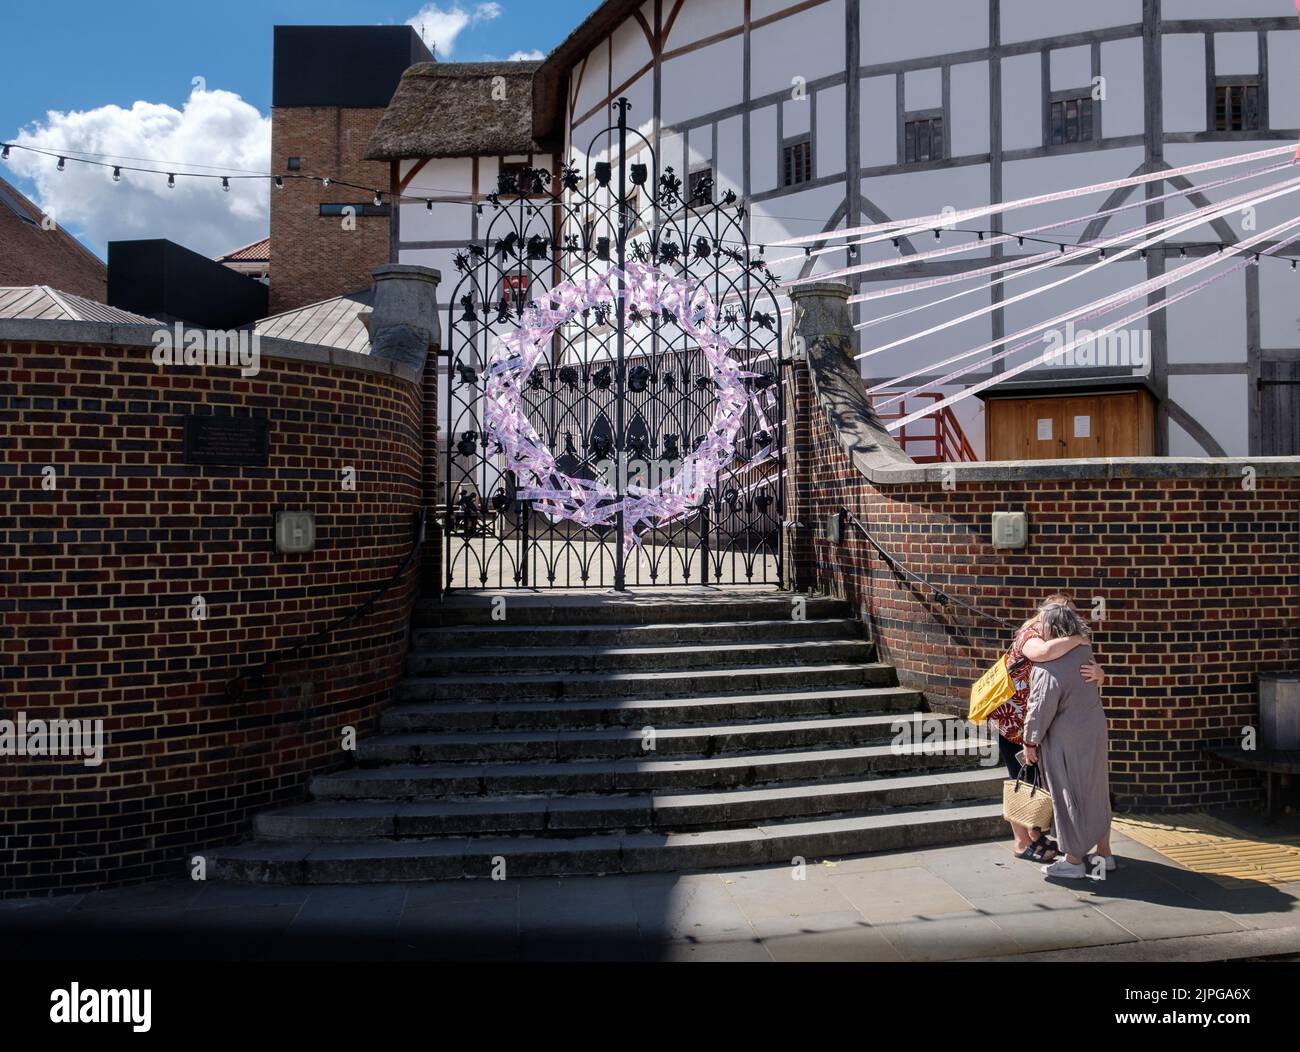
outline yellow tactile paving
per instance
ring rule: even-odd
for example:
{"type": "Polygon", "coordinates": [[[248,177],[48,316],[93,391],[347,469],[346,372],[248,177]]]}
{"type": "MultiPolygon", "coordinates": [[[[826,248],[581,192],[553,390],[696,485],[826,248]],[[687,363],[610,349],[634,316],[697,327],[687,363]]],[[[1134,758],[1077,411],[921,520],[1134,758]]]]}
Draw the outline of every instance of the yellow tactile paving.
{"type": "Polygon", "coordinates": [[[1173,815],[1128,815],[1114,819],[1114,826],[1117,831],[1155,850],[1188,869],[1204,875],[1224,887],[1241,888],[1260,883],[1287,884],[1300,881],[1300,836],[1291,835],[1263,838],[1217,818],[1196,814],[1173,815]]]}

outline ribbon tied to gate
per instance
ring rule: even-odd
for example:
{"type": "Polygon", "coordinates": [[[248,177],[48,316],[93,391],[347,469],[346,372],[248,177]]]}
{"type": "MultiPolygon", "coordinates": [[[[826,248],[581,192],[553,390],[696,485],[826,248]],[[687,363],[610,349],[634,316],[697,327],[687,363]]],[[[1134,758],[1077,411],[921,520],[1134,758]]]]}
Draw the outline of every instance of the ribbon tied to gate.
{"type": "MultiPolygon", "coordinates": [[[[484,429],[502,447],[506,467],[517,475],[517,499],[530,501],[546,515],[588,527],[611,527],[622,510],[625,553],[641,541],[640,534],[652,526],[662,525],[688,512],[715,482],[721,469],[735,460],[735,442],[752,399],[745,381],[757,375],[746,371],[731,355],[732,345],[718,330],[718,308],[705,287],[650,265],[631,262],[592,278],[568,280],[543,294],[544,303],[529,304],[522,310],[518,327],[502,339],[488,365],[484,394],[484,429]],[[621,274],[625,324],[630,328],[659,315],[670,316],[704,354],[718,401],[708,432],[682,462],[680,469],[654,486],[628,485],[623,495],[608,478],[580,479],[561,470],[553,453],[530,420],[521,395],[556,331],[589,309],[604,305],[612,318],[617,308],[621,274]]],[[[770,447],[760,452],[760,460],[773,456],[770,447]]]]}

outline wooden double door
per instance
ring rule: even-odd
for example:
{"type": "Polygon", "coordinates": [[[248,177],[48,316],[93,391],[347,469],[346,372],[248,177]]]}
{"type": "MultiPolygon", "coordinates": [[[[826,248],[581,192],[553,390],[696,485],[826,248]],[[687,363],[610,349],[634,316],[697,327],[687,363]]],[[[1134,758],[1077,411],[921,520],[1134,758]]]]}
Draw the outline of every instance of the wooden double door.
{"type": "Polygon", "coordinates": [[[992,398],[986,401],[986,456],[988,460],[1036,460],[1144,456],[1155,456],[1155,402],[1150,393],[1142,389],[1130,391],[992,398]]]}

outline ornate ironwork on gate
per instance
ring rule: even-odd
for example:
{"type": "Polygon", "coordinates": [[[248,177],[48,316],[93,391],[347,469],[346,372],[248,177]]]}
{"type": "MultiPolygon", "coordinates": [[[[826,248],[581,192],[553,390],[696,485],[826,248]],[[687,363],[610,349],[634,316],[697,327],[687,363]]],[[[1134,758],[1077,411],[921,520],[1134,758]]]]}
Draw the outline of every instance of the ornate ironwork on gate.
{"type": "MultiPolygon", "coordinates": [[[[447,587],[632,587],[692,584],[780,583],[782,554],[784,418],[781,391],[781,322],[774,278],[745,236],[745,208],[732,191],[718,193],[710,173],[681,173],[659,165],[650,141],[627,124],[628,102],[618,100],[618,123],[594,136],[582,164],[563,164],[559,172],[505,166],[483,209],[486,233],[459,253],[448,328],[444,534],[447,587]],[[619,273],[637,262],[707,292],[717,311],[716,329],[740,368],[747,397],[742,423],[714,480],[679,512],[640,524],[625,543],[623,513],[607,524],[584,524],[541,506],[520,483],[484,412],[488,377],[527,306],[548,303],[548,292],[566,283],[619,273]]],[[[520,385],[521,413],[553,454],[557,477],[613,484],[616,498],[673,475],[712,427],[720,395],[703,350],[673,313],[625,310],[620,281],[618,301],[581,310],[554,331],[544,357],[520,385]]]]}

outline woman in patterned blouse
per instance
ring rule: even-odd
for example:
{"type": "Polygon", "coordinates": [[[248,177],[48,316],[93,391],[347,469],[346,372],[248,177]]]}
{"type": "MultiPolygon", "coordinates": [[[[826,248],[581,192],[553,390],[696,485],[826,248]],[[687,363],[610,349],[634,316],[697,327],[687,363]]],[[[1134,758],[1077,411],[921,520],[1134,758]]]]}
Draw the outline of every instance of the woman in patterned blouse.
{"type": "MultiPolygon", "coordinates": [[[[1034,663],[1055,660],[1087,641],[1083,636],[1073,636],[1045,641],[1037,612],[1034,617],[1024,623],[1018,631],[1005,658],[1015,691],[1013,696],[987,718],[999,735],[999,751],[1012,779],[1021,775],[1021,763],[1016,757],[1023,747],[1022,734],[1029,691],[1029,683],[1034,663]],[[1024,663],[1010,672],[1023,657],[1024,663]]],[[[1047,837],[1046,831],[1010,823],[1014,837],[1014,850],[1017,857],[1037,862],[1051,862],[1059,853],[1056,844],[1047,837]]],[[[1104,672],[1093,659],[1081,667],[1082,677],[1100,687],[1104,682],[1104,672]]],[[[1054,604],[1073,605],[1069,596],[1058,593],[1047,597],[1039,608],[1054,604]]]]}

